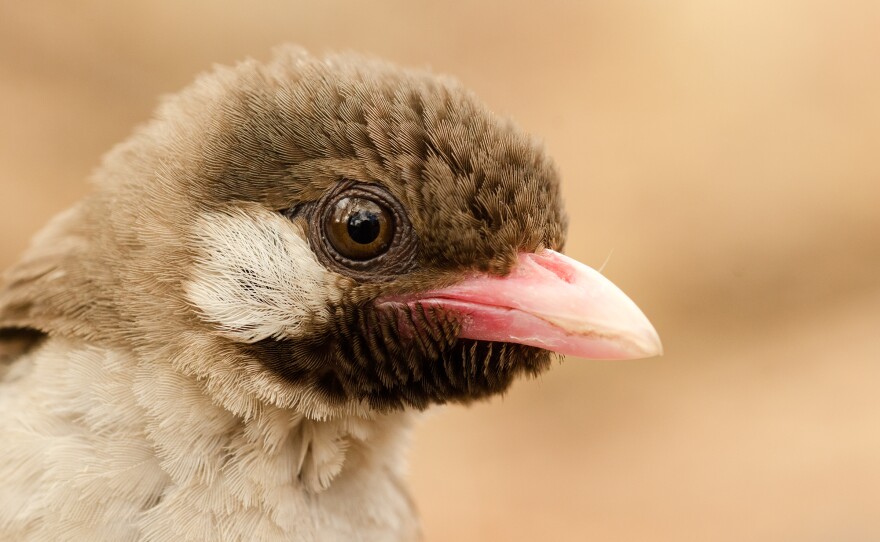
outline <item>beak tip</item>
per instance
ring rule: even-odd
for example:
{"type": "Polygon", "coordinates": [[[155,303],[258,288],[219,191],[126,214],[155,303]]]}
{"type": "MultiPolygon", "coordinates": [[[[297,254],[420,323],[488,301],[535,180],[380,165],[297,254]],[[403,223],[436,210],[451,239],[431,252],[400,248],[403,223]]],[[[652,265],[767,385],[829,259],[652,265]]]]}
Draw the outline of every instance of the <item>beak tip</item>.
{"type": "Polygon", "coordinates": [[[664,349],[662,343],[658,337],[655,332],[654,338],[655,340],[645,352],[645,358],[660,357],[664,356],[664,349]]]}
{"type": "Polygon", "coordinates": [[[663,345],[658,333],[651,323],[642,315],[644,319],[644,326],[639,338],[635,342],[642,355],[640,357],[643,359],[663,356],[664,352],[663,345]]]}
{"type": "Polygon", "coordinates": [[[662,356],[664,352],[663,344],[656,330],[639,310],[639,324],[631,323],[616,333],[616,342],[620,349],[620,359],[627,359],[631,360],[652,358],[662,356]]]}

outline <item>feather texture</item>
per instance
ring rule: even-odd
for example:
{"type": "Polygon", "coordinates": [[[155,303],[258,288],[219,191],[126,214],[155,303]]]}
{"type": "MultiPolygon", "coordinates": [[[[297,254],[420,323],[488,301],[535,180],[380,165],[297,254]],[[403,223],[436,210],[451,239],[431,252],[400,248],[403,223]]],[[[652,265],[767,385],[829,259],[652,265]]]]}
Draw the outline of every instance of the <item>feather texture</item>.
{"type": "Polygon", "coordinates": [[[5,436],[0,443],[0,533],[4,540],[187,540],[366,540],[411,539],[417,535],[414,513],[400,483],[401,448],[399,440],[408,431],[410,414],[399,413],[371,418],[348,417],[319,423],[287,409],[266,406],[245,420],[212,403],[199,382],[179,376],[169,365],[146,367],[130,355],[54,338],[16,362],[0,390],[0,431],[5,436]]]}
{"type": "Polygon", "coordinates": [[[353,55],[313,56],[288,46],[266,64],[250,60],[233,67],[219,67],[161,105],[154,119],[109,153],[95,175],[95,193],[48,225],[0,286],[0,540],[222,541],[253,540],[411,540],[418,537],[417,517],[401,480],[412,411],[451,401],[470,402],[505,390],[518,375],[535,375],[550,366],[550,354],[537,348],[458,339],[460,321],[452,316],[427,310],[384,313],[373,303],[382,296],[424,291],[447,285],[473,273],[508,274],[520,252],[562,248],[566,226],[556,169],[538,142],[494,114],[453,80],[353,55]],[[406,216],[395,223],[407,237],[407,262],[381,281],[322,264],[314,243],[324,243],[312,213],[300,215],[289,210],[318,205],[324,195],[353,184],[367,185],[406,216]]]}

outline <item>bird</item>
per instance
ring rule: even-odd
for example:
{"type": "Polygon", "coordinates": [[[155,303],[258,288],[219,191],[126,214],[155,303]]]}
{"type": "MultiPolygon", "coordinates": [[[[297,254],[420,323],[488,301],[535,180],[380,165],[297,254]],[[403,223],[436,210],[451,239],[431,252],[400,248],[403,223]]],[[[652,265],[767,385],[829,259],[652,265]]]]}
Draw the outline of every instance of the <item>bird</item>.
{"type": "Polygon", "coordinates": [[[419,413],[436,404],[467,404],[505,392],[516,378],[540,375],[563,355],[602,359],[635,359],[661,354],[659,335],[641,310],[602,274],[562,253],[567,229],[558,170],[540,141],[489,108],[452,78],[354,53],[315,54],[291,45],[277,48],[270,59],[215,67],[179,93],[163,99],[153,117],[107,154],[92,176],[92,192],[46,225],[0,284],[0,539],[71,541],[417,540],[422,536],[417,511],[405,483],[407,442],[419,413]]]}

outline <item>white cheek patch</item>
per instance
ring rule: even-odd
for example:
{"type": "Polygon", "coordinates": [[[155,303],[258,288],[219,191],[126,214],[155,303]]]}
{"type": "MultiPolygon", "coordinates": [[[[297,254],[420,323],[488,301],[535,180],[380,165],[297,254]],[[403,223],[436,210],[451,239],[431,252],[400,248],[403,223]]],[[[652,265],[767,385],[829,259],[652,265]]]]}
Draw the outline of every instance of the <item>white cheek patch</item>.
{"type": "Polygon", "coordinates": [[[237,341],[251,343],[265,339],[296,336],[306,322],[325,321],[328,317],[328,304],[339,300],[340,292],[331,273],[317,261],[301,228],[285,217],[252,205],[227,212],[204,215],[194,230],[192,241],[198,252],[193,274],[185,289],[189,301],[197,307],[203,318],[218,326],[221,334],[237,341]]]}

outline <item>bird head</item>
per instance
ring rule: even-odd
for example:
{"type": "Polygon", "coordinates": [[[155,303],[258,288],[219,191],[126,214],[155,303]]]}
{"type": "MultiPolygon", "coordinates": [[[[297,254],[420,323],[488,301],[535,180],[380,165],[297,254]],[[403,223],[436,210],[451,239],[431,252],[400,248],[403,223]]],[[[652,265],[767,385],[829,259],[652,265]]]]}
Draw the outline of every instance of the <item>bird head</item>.
{"type": "Polygon", "coordinates": [[[0,299],[0,327],[30,329],[132,346],[148,363],[168,364],[202,381],[206,390],[231,409],[249,413],[261,402],[297,408],[317,418],[343,412],[385,411],[454,401],[465,402],[502,392],[520,375],[536,375],[550,366],[554,353],[597,358],[633,358],[659,354],[660,344],[654,329],[635,305],[601,274],[562,254],[566,225],[557,170],[540,145],[450,80],[352,55],[318,58],[288,47],[267,64],[250,61],[204,75],[179,95],[166,99],[155,118],[104,158],[94,195],[51,225],[12,274],[0,299]]]}

